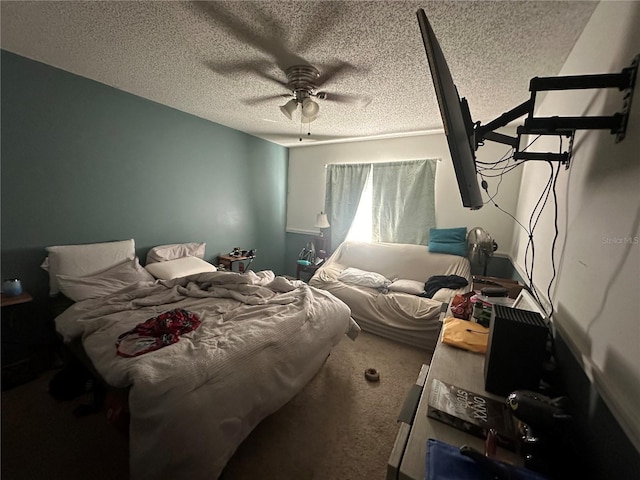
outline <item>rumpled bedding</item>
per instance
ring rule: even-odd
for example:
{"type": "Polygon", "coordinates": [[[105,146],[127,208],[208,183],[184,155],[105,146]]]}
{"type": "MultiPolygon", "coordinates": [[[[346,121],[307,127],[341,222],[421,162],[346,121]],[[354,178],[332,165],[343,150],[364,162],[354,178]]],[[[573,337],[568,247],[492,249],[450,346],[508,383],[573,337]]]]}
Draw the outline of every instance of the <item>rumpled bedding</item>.
{"type": "Polygon", "coordinates": [[[393,282],[382,275],[375,272],[371,272],[351,267],[347,267],[339,275],[337,279],[345,283],[361,286],[380,289],[389,287],[388,286],[393,282]]]}
{"type": "Polygon", "coordinates": [[[56,328],[66,342],[81,336],[85,350],[97,370],[108,383],[115,387],[130,387],[130,473],[132,479],[216,479],[240,443],[261,420],[281,407],[303,388],[322,365],[331,349],[346,334],[354,340],[360,329],[351,317],[349,307],[328,292],[310,287],[299,281],[290,281],[269,271],[249,272],[242,274],[227,272],[210,272],[168,281],[142,282],[105,297],[77,302],[55,319],[56,328]],[[175,308],[182,308],[196,314],[202,322],[197,329],[181,336],[177,343],[133,358],[117,357],[115,343],[118,336],[150,318],[175,308]]]}

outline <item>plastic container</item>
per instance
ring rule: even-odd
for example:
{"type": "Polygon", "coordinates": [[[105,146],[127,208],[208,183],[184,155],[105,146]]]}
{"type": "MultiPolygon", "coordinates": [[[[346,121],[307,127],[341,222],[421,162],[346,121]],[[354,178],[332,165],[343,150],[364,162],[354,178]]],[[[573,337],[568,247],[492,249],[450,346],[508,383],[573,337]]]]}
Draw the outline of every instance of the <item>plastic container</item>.
{"type": "Polygon", "coordinates": [[[18,296],[23,293],[23,289],[20,280],[16,278],[12,279],[7,279],[3,281],[2,290],[2,294],[9,296],[18,296]]]}

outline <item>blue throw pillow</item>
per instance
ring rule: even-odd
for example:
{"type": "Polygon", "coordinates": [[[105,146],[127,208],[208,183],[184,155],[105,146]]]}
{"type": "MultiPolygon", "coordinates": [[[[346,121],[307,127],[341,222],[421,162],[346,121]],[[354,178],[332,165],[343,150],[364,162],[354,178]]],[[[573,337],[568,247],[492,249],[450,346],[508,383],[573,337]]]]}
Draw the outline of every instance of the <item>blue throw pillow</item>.
{"type": "Polygon", "coordinates": [[[443,253],[467,257],[467,252],[466,239],[467,231],[467,227],[460,227],[456,228],[445,228],[441,229],[435,228],[431,228],[429,232],[429,251],[436,253],[443,253]]]}

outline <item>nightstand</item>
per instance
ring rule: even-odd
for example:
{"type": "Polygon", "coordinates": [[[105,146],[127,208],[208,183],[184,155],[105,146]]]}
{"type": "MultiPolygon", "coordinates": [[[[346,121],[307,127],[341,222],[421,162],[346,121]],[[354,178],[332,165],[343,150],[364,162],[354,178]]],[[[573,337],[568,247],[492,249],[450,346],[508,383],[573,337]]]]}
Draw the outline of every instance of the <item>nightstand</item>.
{"type": "Polygon", "coordinates": [[[16,296],[1,295],[2,321],[2,389],[10,388],[30,380],[36,377],[31,360],[33,347],[28,340],[30,327],[33,328],[33,309],[27,308],[27,304],[32,303],[33,297],[25,291],[16,296]]]}
{"type": "Polygon", "coordinates": [[[31,295],[28,292],[24,291],[19,295],[15,296],[9,296],[4,294],[0,294],[1,302],[1,306],[2,308],[10,306],[15,305],[31,302],[33,299],[31,295]]]}
{"type": "Polygon", "coordinates": [[[322,265],[305,265],[298,263],[297,262],[296,276],[297,280],[301,278],[301,273],[307,274],[310,279],[320,267],[322,265]]]}
{"type": "Polygon", "coordinates": [[[246,267],[245,262],[251,263],[255,257],[238,256],[230,255],[220,255],[217,262],[229,271],[234,271],[233,263],[238,263],[238,268],[235,270],[241,273],[244,273],[246,267]]]}

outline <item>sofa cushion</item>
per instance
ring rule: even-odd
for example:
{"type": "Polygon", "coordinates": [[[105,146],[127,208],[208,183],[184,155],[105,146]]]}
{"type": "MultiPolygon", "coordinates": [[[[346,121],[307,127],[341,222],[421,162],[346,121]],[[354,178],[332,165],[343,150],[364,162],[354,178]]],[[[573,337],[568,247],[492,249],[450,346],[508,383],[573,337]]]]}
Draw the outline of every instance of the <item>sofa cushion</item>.
{"type": "Polygon", "coordinates": [[[431,228],[429,234],[429,251],[436,253],[444,253],[466,257],[467,255],[466,239],[467,229],[466,227],[461,227],[457,228],[447,228],[441,229],[435,228],[431,228]]]}

